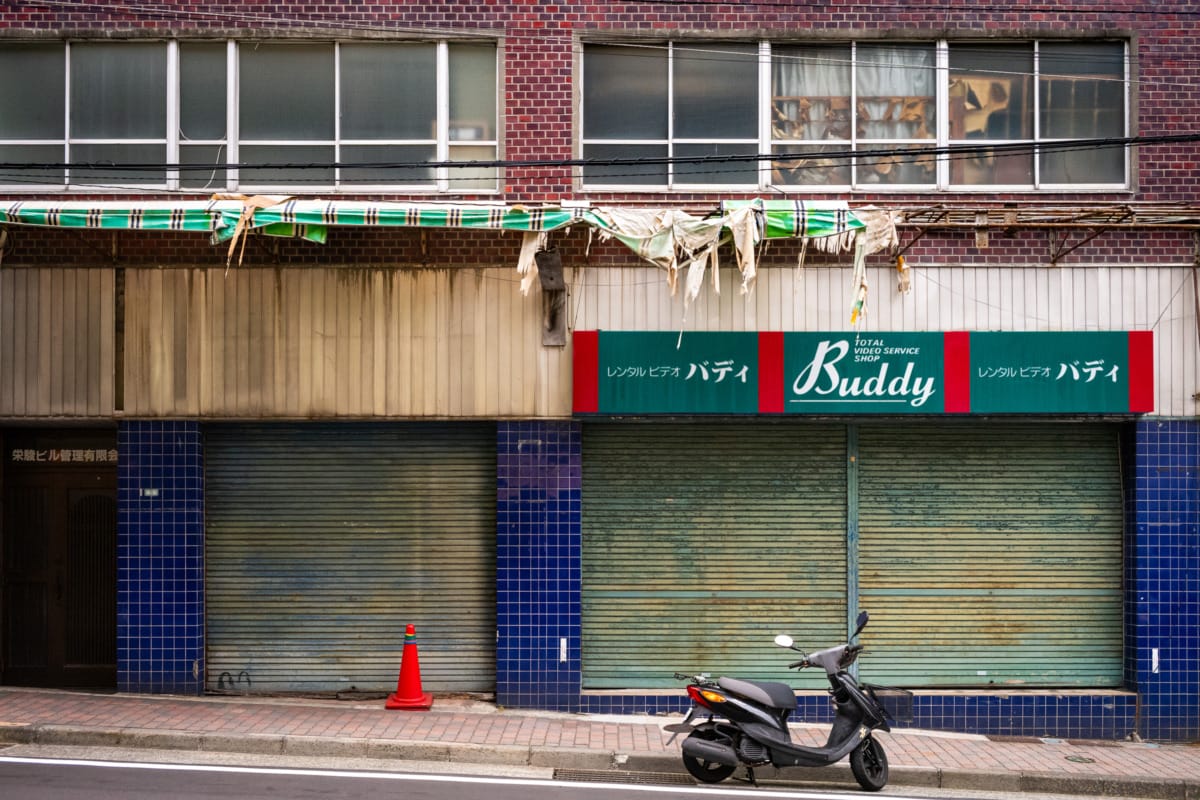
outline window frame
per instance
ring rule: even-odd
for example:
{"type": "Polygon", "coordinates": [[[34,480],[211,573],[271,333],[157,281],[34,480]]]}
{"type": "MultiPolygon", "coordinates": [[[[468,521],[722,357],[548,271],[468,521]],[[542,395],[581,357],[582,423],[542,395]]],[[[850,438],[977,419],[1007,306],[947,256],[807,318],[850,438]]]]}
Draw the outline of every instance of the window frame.
{"type": "Polygon", "coordinates": [[[421,182],[346,182],[342,176],[341,155],[344,148],[371,146],[387,147],[416,145],[433,148],[433,163],[448,162],[468,148],[487,148],[498,161],[501,150],[499,123],[502,109],[499,96],[502,44],[494,40],[290,40],[198,39],[168,39],[15,41],[11,44],[40,45],[58,48],[63,62],[63,127],[61,138],[0,140],[0,147],[56,147],[60,155],[55,161],[72,164],[73,150],[90,145],[151,145],[163,147],[163,180],[130,180],[117,175],[114,179],[73,181],[70,165],[43,183],[11,183],[0,177],[0,190],[10,193],[140,193],[158,191],[186,193],[234,192],[286,192],[290,194],[425,193],[497,194],[501,189],[502,169],[489,168],[493,174],[466,178],[467,186],[459,185],[450,166],[434,166],[430,180],[421,182]],[[155,44],[166,47],[165,137],[155,138],[81,138],[71,128],[71,76],[73,48],[93,42],[155,44]],[[240,139],[239,49],[257,44],[331,46],[333,50],[333,139],[240,139]],[[341,133],[341,46],[411,45],[435,45],[435,124],[427,139],[344,139],[341,133]],[[244,182],[237,167],[224,168],[225,178],[201,184],[186,177],[194,171],[180,169],[183,154],[189,149],[215,148],[226,156],[219,163],[240,164],[243,146],[331,146],[333,155],[332,182],[296,184],[285,181],[244,182]],[[225,45],[224,122],[222,137],[188,140],[181,135],[182,47],[203,44],[225,45]],[[492,119],[482,121],[482,136],[472,139],[452,139],[451,127],[468,121],[451,120],[451,47],[484,45],[495,48],[492,94],[497,98],[492,119]]]}
{"type": "MultiPolygon", "coordinates": [[[[988,193],[1005,192],[1036,193],[1108,193],[1133,191],[1132,145],[1120,146],[1122,182],[1100,183],[1053,183],[1043,178],[1044,145],[1063,140],[1041,134],[1040,88],[1042,76],[1052,73],[1042,67],[1041,46],[1050,43],[1120,45],[1122,53],[1121,86],[1122,137],[1129,137],[1134,116],[1132,84],[1132,48],[1129,39],[1105,37],[1078,39],[1042,37],[998,40],[961,39],[760,41],[758,83],[753,89],[758,99],[758,153],[777,153],[783,148],[817,147],[820,140],[775,138],[772,126],[774,52],[791,45],[846,45],[850,53],[850,114],[848,149],[852,154],[892,142],[896,148],[928,146],[941,149],[964,142],[950,139],[949,112],[950,50],[954,46],[973,45],[977,47],[1024,45],[1032,47],[1033,71],[1029,78],[1032,89],[1032,138],[1001,140],[1004,144],[1027,143],[1031,146],[1031,183],[951,183],[951,154],[936,155],[929,183],[874,183],[864,181],[859,158],[852,156],[843,162],[850,179],[847,183],[774,183],[772,162],[758,162],[758,184],[693,184],[677,182],[673,163],[666,166],[666,182],[653,184],[607,183],[588,178],[586,165],[576,172],[580,190],[612,193],[712,191],[842,192],[919,193],[931,192],[988,193]],[[859,46],[926,45],[933,46],[935,81],[932,138],[867,138],[859,134],[857,112],[859,87],[859,46]]],[[[675,44],[695,50],[707,44],[728,44],[722,40],[657,40],[654,44],[667,48],[667,90],[668,106],[667,139],[658,140],[585,137],[587,78],[583,56],[580,62],[578,157],[586,160],[589,146],[652,145],[666,147],[668,157],[675,155],[675,146],[693,141],[673,137],[675,92],[673,87],[675,44]]],[[[585,54],[588,46],[647,46],[647,42],[596,40],[583,42],[585,54]]]]}

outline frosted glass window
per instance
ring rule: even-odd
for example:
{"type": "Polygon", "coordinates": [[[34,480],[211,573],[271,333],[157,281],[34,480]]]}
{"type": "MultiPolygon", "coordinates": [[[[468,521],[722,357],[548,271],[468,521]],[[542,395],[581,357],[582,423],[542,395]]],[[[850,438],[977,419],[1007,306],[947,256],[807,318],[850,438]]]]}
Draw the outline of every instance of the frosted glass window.
{"type": "MultiPolygon", "coordinates": [[[[748,184],[753,185],[758,183],[758,163],[752,159],[745,161],[709,163],[703,162],[679,163],[674,166],[674,182],[689,184],[748,184]]],[[[680,158],[697,158],[739,156],[753,156],[757,150],[755,144],[719,143],[710,144],[678,144],[675,148],[675,155],[680,158]]]]}
{"type": "Polygon", "coordinates": [[[335,152],[332,146],[243,145],[240,149],[240,161],[250,165],[272,165],[259,167],[249,166],[240,170],[241,183],[260,185],[295,185],[299,187],[332,185],[334,181],[334,168],[335,152]]]}
{"type": "Polygon", "coordinates": [[[183,141],[225,139],[227,132],[226,114],[227,50],[225,43],[185,43],[180,45],[180,136],[183,141]]]}
{"type": "Polygon", "coordinates": [[[1123,70],[1124,53],[1122,44],[1042,43],[1039,53],[1040,72],[1039,85],[1042,138],[1094,138],[1122,136],[1124,129],[1124,93],[1123,70]]]}
{"type": "Polygon", "coordinates": [[[165,182],[166,174],[165,167],[130,168],[126,165],[138,164],[155,165],[166,163],[166,144],[72,144],[71,159],[70,179],[74,183],[79,181],[101,186],[117,188],[148,184],[161,184],[165,182]]]}
{"type": "Polygon", "coordinates": [[[167,45],[163,43],[104,42],[73,44],[70,49],[71,92],[70,135],[74,139],[166,138],[166,67],[167,45]]]}
{"type": "MultiPolygon", "coordinates": [[[[1042,43],[1039,47],[1039,92],[1041,139],[1064,139],[1119,138],[1125,135],[1124,47],[1122,43],[1042,43]]],[[[1124,147],[1090,147],[1060,151],[1045,148],[1041,154],[1040,169],[1042,183],[1065,184],[1126,183],[1125,152],[1124,147]]]]}
{"type": "Polygon", "coordinates": [[[496,48],[490,45],[466,45],[450,44],[449,49],[449,137],[451,141],[464,141],[480,139],[493,140],[497,138],[494,123],[497,113],[496,48]]]}
{"type": "Polygon", "coordinates": [[[435,161],[436,151],[434,145],[398,145],[390,146],[368,145],[345,146],[341,147],[341,164],[340,181],[344,184],[410,184],[431,185],[435,179],[434,168],[429,166],[388,167],[384,164],[416,164],[435,161]]]}
{"type": "Polygon", "coordinates": [[[334,136],[334,48],[332,44],[243,44],[239,49],[239,135],[242,140],[332,140],[334,136]]]}
{"type": "MultiPolygon", "coordinates": [[[[64,152],[62,145],[8,145],[0,144],[0,161],[16,164],[59,164],[63,162],[64,152]]],[[[11,168],[0,175],[0,184],[55,188],[62,187],[65,171],[61,168],[30,167],[32,168],[11,168]]]]}
{"type": "Polygon", "coordinates": [[[603,162],[618,159],[657,159],[658,163],[605,164],[585,165],[584,170],[584,181],[594,185],[662,185],[667,182],[668,168],[664,160],[668,152],[666,145],[622,145],[597,143],[585,145],[583,153],[585,159],[603,162]]]}
{"type": "Polygon", "coordinates": [[[349,139],[430,139],[435,137],[437,50],[434,44],[347,44],[341,46],[341,137],[349,139]]]}
{"type": "Polygon", "coordinates": [[[758,80],[757,47],[753,45],[706,45],[700,46],[676,46],[673,53],[674,76],[674,137],[688,139],[756,138],[758,130],[758,105],[757,90],[758,80]]]}
{"type": "Polygon", "coordinates": [[[584,54],[584,138],[635,139],[666,139],[668,135],[668,64],[666,47],[588,46],[584,54]]]}
{"type": "Polygon", "coordinates": [[[223,166],[227,159],[227,153],[225,145],[188,145],[180,147],[179,163],[189,168],[180,170],[180,182],[183,187],[208,191],[223,189],[227,181],[227,173],[223,166]]]}
{"type": "Polygon", "coordinates": [[[438,161],[495,161],[499,156],[497,46],[486,42],[304,41],[232,42],[207,40],[160,41],[108,39],[67,43],[0,43],[0,150],[14,166],[0,178],[0,185],[22,189],[89,186],[229,191],[242,185],[321,190],[342,185],[393,185],[433,191],[496,191],[500,168],[476,166],[453,171],[437,167],[438,161]],[[448,109],[438,102],[442,90],[448,90],[448,109]]]}
{"type": "Polygon", "coordinates": [[[61,44],[46,45],[20,44],[0,47],[0,75],[5,76],[0,85],[0,138],[21,139],[64,139],[65,81],[65,53],[61,44]]]}

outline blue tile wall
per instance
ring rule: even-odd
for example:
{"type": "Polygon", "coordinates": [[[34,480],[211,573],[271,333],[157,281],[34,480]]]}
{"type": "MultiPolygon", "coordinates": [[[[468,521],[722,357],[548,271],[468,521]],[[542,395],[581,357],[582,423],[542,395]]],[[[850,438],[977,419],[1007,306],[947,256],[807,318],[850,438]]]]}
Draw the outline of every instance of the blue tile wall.
{"type": "Polygon", "coordinates": [[[1141,705],[1138,733],[1145,739],[1193,741],[1200,737],[1200,508],[1200,422],[1193,420],[1143,420],[1136,425],[1132,447],[1127,447],[1127,470],[1133,491],[1127,491],[1132,513],[1126,517],[1133,530],[1126,561],[1127,578],[1126,643],[1126,678],[1137,690],[1141,705]]]}
{"type": "MultiPolygon", "coordinates": [[[[1121,738],[1136,730],[1144,739],[1194,741],[1200,738],[1200,421],[1150,419],[1131,425],[1124,440],[1126,483],[1126,684],[1128,693],[917,695],[913,726],[980,733],[1075,738],[1121,738]]],[[[497,703],[510,706],[599,713],[667,713],[687,710],[683,693],[667,695],[590,695],[581,691],[581,434],[577,421],[503,421],[497,425],[497,703]]],[[[191,422],[125,420],[119,430],[119,509],[118,686],[121,691],[201,693],[204,673],[203,534],[203,455],[199,424],[191,422]]],[[[797,713],[805,719],[825,722],[831,716],[827,697],[819,694],[801,696],[797,713]]]]}
{"type": "Polygon", "coordinates": [[[581,683],[580,651],[581,587],[581,452],[579,423],[552,421],[526,422],[499,422],[497,433],[497,679],[496,695],[499,705],[579,711],[581,683]],[[566,639],[565,660],[561,646],[566,639]]]}
{"type": "MultiPolygon", "coordinates": [[[[1136,731],[1146,739],[1192,741],[1200,737],[1200,496],[1197,476],[1200,459],[1200,422],[1192,420],[1145,420],[1129,425],[1123,444],[1126,478],[1126,690],[1122,692],[918,694],[914,701],[914,727],[997,735],[1118,739],[1136,731]],[[1152,671],[1152,648],[1159,648],[1159,671],[1152,671]]],[[[497,655],[497,701],[504,705],[597,713],[675,713],[688,708],[684,694],[612,695],[582,693],[580,654],[581,452],[579,424],[563,422],[503,422],[498,426],[497,615],[500,633],[497,655]],[[567,661],[560,661],[560,638],[568,639],[567,661]]],[[[828,697],[819,693],[799,697],[797,717],[812,721],[827,721],[832,717],[828,697]]]]}
{"type": "Polygon", "coordinates": [[[203,480],[201,435],[197,422],[156,421],[122,421],[118,434],[119,461],[118,476],[118,690],[127,692],[200,694],[203,689],[204,659],[203,480]]]}
{"type": "MultiPolygon", "coordinates": [[[[931,692],[916,694],[913,706],[913,722],[892,726],[996,735],[1097,739],[1119,739],[1127,737],[1136,727],[1137,699],[1132,693],[1066,694],[1042,693],[996,694],[990,693],[943,695],[931,692]]],[[[684,713],[691,703],[680,694],[668,696],[584,695],[579,710],[590,713],[630,713],[649,714],[684,713]]],[[[807,693],[799,695],[793,719],[815,723],[829,723],[834,713],[828,695],[824,693],[807,693]]]]}

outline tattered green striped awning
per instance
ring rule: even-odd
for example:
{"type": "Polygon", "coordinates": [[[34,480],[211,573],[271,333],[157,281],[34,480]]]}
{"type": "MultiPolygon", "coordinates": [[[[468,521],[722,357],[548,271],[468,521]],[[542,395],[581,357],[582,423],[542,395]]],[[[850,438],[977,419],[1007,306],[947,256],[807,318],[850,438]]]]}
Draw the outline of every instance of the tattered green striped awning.
{"type": "Polygon", "coordinates": [[[208,201],[158,202],[75,201],[59,202],[25,201],[3,205],[2,222],[39,226],[117,230],[188,231],[210,233],[215,244],[233,238],[240,219],[250,211],[246,227],[266,234],[302,237],[324,243],[329,226],[472,228],[521,231],[549,231],[579,222],[585,210],[553,208],[528,209],[521,206],[403,204],[371,202],[303,200],[280,200],[264,206],[252,202],[260,198],[226,199],[208,201]]]}
{"type": "MultiPolygon", "coordinates": [[[[527,207],[520,205],[480,204],[414,204],[360,201],[340,201],[280,199],[265,205],[250,204],[255,198],[196,201],[130,202],[112,201],[22,201],[3,204],[2,219],[6,223],[54,227],[129,230],[191,231],[212,233],[215,244],[230,239],[247,208],[253,211],[248,227],[264,233],[304,236],[315,241],[324,241],[324,231],[333,226],[404,227],[433,227],[545,232],[581,223],[603,230],[612,230],[611,218],[604,208],[527,207]]],[[[866,228],[869,224],[843,201],[754,200],[724,201],[716,214],[695,219],[705,221],[720,220],[737,209],[752,207],[761,218],[763,238],[805,237],[814,238],[842,235],[866,228]]],[[[662,213],[661,209],[644,209],[643,213],[662,213]]]]}
{"type": "Polygon", "coordinates": [[[494,203],[410,203],[282,198],[269,196],[218,195],[207,201],[19,201],[0,205],[0,223],[81,229],[207,232],[214,244],[228,242],[231,262],[238,242],[249,232],[298,237],[323,244],[331,227],[408,227],[513,231],[525,235],[519,272],[525,277],[521,289],[526,292],[536,271],[532,257],[548,232],[580,224],[589,226],[605,238],[616,238],[646,260],[666,269],[672,291],[681,272],[687,272],[686,299],[694,299],[706,267],[715,266],[717,246],[732,242],[746,292],[754,284],[756,245],[764,239],[798,238],[828,253],[854,250],[856,276],[866,255],[896,245],[895,219],[891,212],[870,207],[851,210],[845,201],[743,200],[722,202],[714,213],[699,217],[675,208],[525,206],[494,203]]]}

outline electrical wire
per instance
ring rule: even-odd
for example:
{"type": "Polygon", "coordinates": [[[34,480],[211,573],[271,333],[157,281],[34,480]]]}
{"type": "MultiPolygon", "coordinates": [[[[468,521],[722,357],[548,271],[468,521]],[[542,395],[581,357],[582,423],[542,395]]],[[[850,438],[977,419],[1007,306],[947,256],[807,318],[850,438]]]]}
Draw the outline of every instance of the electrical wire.
{"type": "Polygon", "coordinates": [[[804,153],[760,153],[719,155],[589,159],[509,159],[458,161],[386,162],[270,162],[256,163],[184,164],[161,162],[133,162],[121,164],[104,164],[72,162],[0,162],[0,170],[30,171],[75,169],[89,171],[106,170],[117,174],[134,171],[157,170],[187,172],[209,172],[213,170],[258,170],[373,169],[381,171],[407,169],[493,169],[652,166],[695,164],[712,165],[756,163],[785,164],[817,160],[842,160],[905,159],[916,161],[938,158],[951,160],[984,156],[1010,155],[1200,142],[1200,133],[1164,135],[1083,139],[954,144],[942,146],[903,145],[890,147],[835,150],[804,153]]]}

